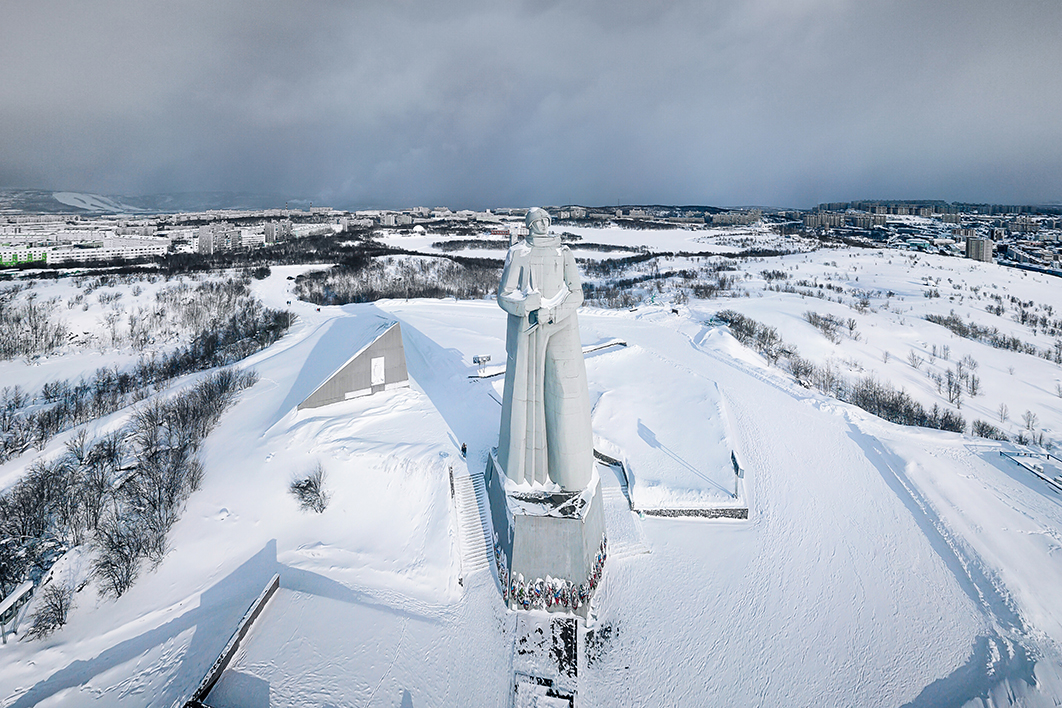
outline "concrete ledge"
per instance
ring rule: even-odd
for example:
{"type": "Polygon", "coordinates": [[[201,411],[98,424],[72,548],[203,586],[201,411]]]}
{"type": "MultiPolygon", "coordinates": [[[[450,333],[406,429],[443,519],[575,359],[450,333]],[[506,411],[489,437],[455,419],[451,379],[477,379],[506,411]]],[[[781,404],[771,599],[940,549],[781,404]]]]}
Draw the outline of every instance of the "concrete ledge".
{"type": "Polygon", "coordinates": [[[636,512],[649,516],[668,517],[689,517],[712,518],[748,519],[748,507],[718,507],[716,508],[690,509],[635,509],[636,512]]]}
{"type": "Polygon", "coordinates": [[[239,647],[240,643],[249,631],[253,623],[261,613],[269,599],[273,596],[279,587],[279,574],[275,574],[262,592],[248,609],[230,640],[208,672],[190,700],[185,703],[185,708],[209,708],[204,701],[218,681],[239,647]]]}

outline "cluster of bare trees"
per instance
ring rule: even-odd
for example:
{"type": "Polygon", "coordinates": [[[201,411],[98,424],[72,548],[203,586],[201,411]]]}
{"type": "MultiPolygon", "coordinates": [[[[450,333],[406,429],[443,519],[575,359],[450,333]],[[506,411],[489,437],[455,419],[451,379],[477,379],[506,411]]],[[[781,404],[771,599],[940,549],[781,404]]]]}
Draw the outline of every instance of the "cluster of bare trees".
{"type": "MultiPolygon", "coordinates": [[[[678,270],[662,271],[652,262],[649,272],[617,280],[608,280],[598,283],[586,281],[582,285],[584,300],[587,304],[611,308],[629,308],[639,303],[643,297],[634,287],[644,285],[649,289],[659,293],[663,292],[663,282],[672,278],[681,278],[688,282],[696,283],[697,270],[678,270]]],[[[684,288],[680,287],[675,292],[680,293],[684,292],[684,288]]]]}
{"type": "Polygon", "coordinates": [[[301,299],[321,305],[332,305],[356,302],[369,302],[385,298],[430,298],[453,297],[461,299],[478,299],[496,291],[500,276],[501,263],[497,260],[464,258],[455,256],[441,257],[422,256],[398,258],[391,255],[378,258],[365,258],[324,271],[317,271],[298,276],[294,293],[301,299]]]}
{"type": "Polygon", "coordinates": [[[854,318],[842,319],[829,314],[822,314],[812,311],[805,311],[804,316],[805,320],[820,331],[828,340],[836,344],[841,341],[842,334],[846,329],[849,336],[858,340],[858,336],[856,332],[857,322],[854,318]]]}
{"type": "Polygon", "coordinates": [[[583,281],[584,300],[589,304],[613,309],[633,307],[648,295],[663,293],[666,285],[671,284],[675,303],[685,303],[691,296],[703,299],[712,299],[733,292],[737,282],[736,267],[733,260],[722,259],[700,267],[664,270],[660,268],[659,262],[662,257],[676,254],[647,253],[620,259],[581,262],[584,273],[596,281],[583,281]],[[641,272],[635,275],[629,272],[636,269],[641,272]],[[643,292],[638,292],[635,286],[642,286],[643,292]]]}
{"type": "MultiPolygon", "coordinates": [[[[103,344],[118,347],[128,344],[138,351],[144,351],[151,345],[200,337],[209,332],[229,327],[234,319],[261,324],[263,320],[280,318],[279,313],[265,309],[249,288],[251,276],[208,279],[196,285],[185,281],[160,289],[152,302],[136,305],[128,312],[116,303],[99,319],[103,329],[103,344]]],[[[104,294],[98,297],[103,302],[104,294]]]]}
{"type": "Polygon", "coordinates": [[[838,397],[880,417],[895,423],[959,432],[965,432],[965,421],[961,415],[934,404],[932,409],[928,410],[903,390],[894,388],[891,384],[877,381],[871,374],[850,382],[845,381],[837,387],[841,393],[838,397]]]}
{"type": "Polygon", "coordinates": [[[783,349],[783,342],[776,328],[766,325],[733,310],[726,310],[716,313],[715,318],[727,324],[731,332],[740,343],[758,351],[771,363],[776,363],[781,356],[789,354],[791,350],[783,349]]]}
{"type": "Polygon", "coordinates": [[[1015,309],[1012,319],[1020,324],[1027,326],[1034,330],[1041,329],[1047,336],[1057,337],[1062,336],[1062,318],[1053,318],[1054,308],[1049,304],[1036,304],[1032,300],[1023,301],[1012,295],[1005,296],[994,295],[990,296],[998,302],[996,306],[989,305],[986,310],[1001,317],[1006,312],[1004,302],[1009,301],[1015,309]]]}
{"type": "Polygon", "coordinates": [[[1062,365],[1062,338],[1056,339],[1051,348],[1042,350],[1033,344],[1025,342],[1017,337],[1001,333],[996,327],[988,327],[964,320],[953,311],[947,316],[927,314],[924,319],[945,327],[957,335],[966,338],[982,342],[996,348],[1019,352],[1041,357],[1062,365]]]}
{"type": "MultiPolygon", "coordinates": [[[[268,333],[285,329],[291,315],[265,308],[249,289],[250,276],[206,280],[196,285],[183,282],[158,290],[153,302],[131,305],[129,311],[121,303],[123,291],[99,292],[97,299],[106,309],[98,319],[99,331],[86,334],[85,339],[74,339],[66,325],[56,317],[57,299],[41,300],[33,293],[21,295],[27,288],[20,284],[0,289],[0,359],[48,354],[68,344],[85,346],[92,342],[111,347],[131,346],[141,352],[171,342],[193,339],[212,347],[210,333],[218,332],[217,341],[221,348],[247,337],[272,336],[268,333]]],[[[75,277],[74,284],[84,289],[66,303],[70,307],[79,304],[88,309],[87,295],[101,289],[130,283],[144,276],[126,276],[75,277]]],[[[132,291],[138,294],[142,292],[138,284],[132,291]]],[[[153,274],[148,280],[158,279],[153,274]]]]}
{"type": "Polygon", "coordinates": [[[830,363],[820,366],[799,356],[795,347],[785,344],[776,329],[731,310],[716,313],[716,318],[726,323],[736,338],[745,345],[757,350],[772,364],[784,359],[795,378],[805,386],[813,386],[822,392],[859,407],[894,423],[961,432],[965,431],[965,421],[960,414],[935,406],[929,410],[901,389],[897,389],[887,382],[880,382],[871,375],[850,379],[842,374],[830,363]]]}
{"type": "MultiPolygon", "coordinates": [[[[100,367],[90,379],[52,381],[44,385],[35,404],[19,386],[8,387],[0,391],[0,462],[19,455],[31,447],[42,448],[54,435],[83,423],[109,414],[146,397],[161,384],[176,377],[202,370],[230,365],[275,342],[285,333],[295,318],[290,312],[264,308],[258,299],[241,296],[227,299],[230,309],[220,311],[225,314],[191,321],[196,324],[203,323],[203,329],[187,345],[160,356],[144,356],[130,370],[100,367]]],[[[225,301],[218,297],[214,302],[225,301]]]]}
{"type": "MultiPolygon", "coordinates": [[[[1049,438],[1044,430],[1037,430],[1039,423],[1039,416],[1031,410],[1027,409],[1021,416],[1022,428],[1013,434],[1013,441],[1020,445],[1036,444],[1048,450],[1053,449],[1055,442],[1049,438]]],[[[973,423],[972,432],[976,435],[994,440],[1007,441],[1011,439],[1002,428],[978,419],[973,423]]],[[[999,422],[1001,426],[1007,422],[1009,417],[1009,408],[1005,403],[1001,403],[998,409],[999,422]]]]}
{"type": "Polygon", "coordinates": [[[57,299],[41,300],[34,293],[30,293],[24,298],[17,297],[26,287],[20,283],[0,289],[0,359],[4,360],[22,356],[33,356],[50,353],[67,343],[70,332],[62,322],[54,320],[52,316],[58,307],[57,299]]]}
{"type": "Polygon", "coordinates": [[[92,572],[102,593],[120,597],[133,583],[145,562],[158,563],[167,551],[166,538],[190,494],[200,485],[204,472],[198,457],[200,444],[241,390],[254,384],[258,375],[229,368],[211,374],[189,389],[168,399],[154,398],[139,404],[125,428],[91,439],[83,429],[70,439],[64,453],[53,459],[35,461],[17,483],[0,497],[0,589],[5,593],[27,578],[38,582],[62,550],[88,543],[93,550],[92,572]]]}

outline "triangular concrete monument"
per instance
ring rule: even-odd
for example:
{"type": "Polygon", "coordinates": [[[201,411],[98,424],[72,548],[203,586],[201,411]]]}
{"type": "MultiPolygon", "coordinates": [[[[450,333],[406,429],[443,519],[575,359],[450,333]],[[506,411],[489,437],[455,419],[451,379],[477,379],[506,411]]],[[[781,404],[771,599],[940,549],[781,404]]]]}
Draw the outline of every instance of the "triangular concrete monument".
{"type": "Polygon", "coordinates": [[[336,371],[297,406],[299,410],[318,407],[337,402],[409,385],[400,324],[396,321],[386,326],[368,342],[361,347],[336,371]]]}

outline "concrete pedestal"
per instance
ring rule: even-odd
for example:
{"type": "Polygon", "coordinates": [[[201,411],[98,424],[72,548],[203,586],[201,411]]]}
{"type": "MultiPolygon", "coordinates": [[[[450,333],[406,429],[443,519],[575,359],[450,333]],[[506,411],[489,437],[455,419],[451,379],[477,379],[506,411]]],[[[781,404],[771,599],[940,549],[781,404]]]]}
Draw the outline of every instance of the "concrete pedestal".
{"type": "Polygon", "coordinates": [[[594,474],[588,487],[580,492],[553,492],[506,490],[505,477],[492,453],[486,473],[488,494],[495,533],[495,554],[507,601],[516,609],[544,609],[585,615],[589,599],[597,585],[606,553],[604,516],[598,477],[594,474]]]}

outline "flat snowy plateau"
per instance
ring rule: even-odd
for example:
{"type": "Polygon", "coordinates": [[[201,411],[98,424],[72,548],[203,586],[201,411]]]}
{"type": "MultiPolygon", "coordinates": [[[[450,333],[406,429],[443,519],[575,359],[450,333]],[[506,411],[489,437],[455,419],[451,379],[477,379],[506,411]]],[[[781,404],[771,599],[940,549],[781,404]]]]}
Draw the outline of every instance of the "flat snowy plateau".
{"type": "MultiPolygon", "coordinates": [[[[1000,453],[1017,445],[931,429],[902,427],[800,385],[786,371],[738,343],[725,326],[713,323],[714,312],[733,309],[778,328],[783,339],[822,365],[831,360],[851,377],[872,372],[929,406],[946,403],[925,373],[968,355],[978,360],[982,391],[966,399],[960,412],[1016,431],[1022,410],[1034,410],[1048,438],[1062,431],[1062,399],[1054,393],[1060,367],[1034,356],[959,338],[922,316],[928,312],[989,319],[1001,329],[1022,333],[1017,322],[985,313],[980,295],[994,287],[1025,300],[1058,304],[1059,281],[989,265],[895,251],[826,250],[738,263],[740,287],[751,296],[671,303],[666,291],[635,311],[585,308],[578,313],[585,347],[617,339],[627,343],[586,354],[596,446],[628,461],[635,508],[730,504],[735,487],[732,450],[745,472],[737,495],[749,507],[749,519],[662,518],[611,509],[612,548],[584,633],[593,629],[598,640],[580,647],[576,706],[1058,706],[1062,702],[1062,494],[1000,453]],[[761,270],[780,270],[866,292],[871,305],[855,310],[840,296],[830,300],[765,289],[761,270]],[[829,340],[801,317],[808,310],[857,320],[858,337],[829,340]],[[940,298],[926,298],[927,279],[954,279],[940,298]],[[948,356],[930,363],[930,350],[949,345],[948,356]],[[996,409],[1006,402],[1013,417],[1004,426],[996,409]]],[[[0,706],[181,706],[234,632],[243,614],[276,572],[280,586],[208,699],[211,707],[511,705],[514,664],[523,619],[506,609],[492,568],[475,562],[450,485],[483,471],[490,448],[497,442],[502,377],[478,378],[473,355],[504,363],[505,314],[492,301],[410,300],[319,308],[292,300],[299,319],[287,336],[243,363],[261,375],[208,436],[203,455],[206,474],[169,538],[171,551],[117,601],[98,596],[93,584],[78,593],[68,624],[43,641],[13,641],[0,647],[0,706]],[[296,412],[295,406],[335,369],[336,348],[380,317],[400,320],[411,386],[332,405],[296,412]],[[323,514],[302,512],[287,489],[293,478],[321,463],[333,497],[323,514]]],[[[0,366],[4,378],[26,381],[27,389],[64,369],[63,356],[36,366],[8,361],[0,366]]],[[[266,305],[282,308],[291,297],[285,277],[300,270],[274,267],[272,277],[254,285],[266,305]]],[[[120,354],[71,355],[64,365],[88,371],[120,354]]],[[[0,466],[0,481],[9,486],[29,459],[0,466]]],[[[44,456],[61,450],[67,434],[53,441],[44,456]]],[[[1050,342],[1025,330],[1023,337],[1048,348],[1050,342]]],[[[118,425],[120,413],[96,425],[118,425]]],[[[87,563],[79,553],[62,563],[87,563]]]]}

